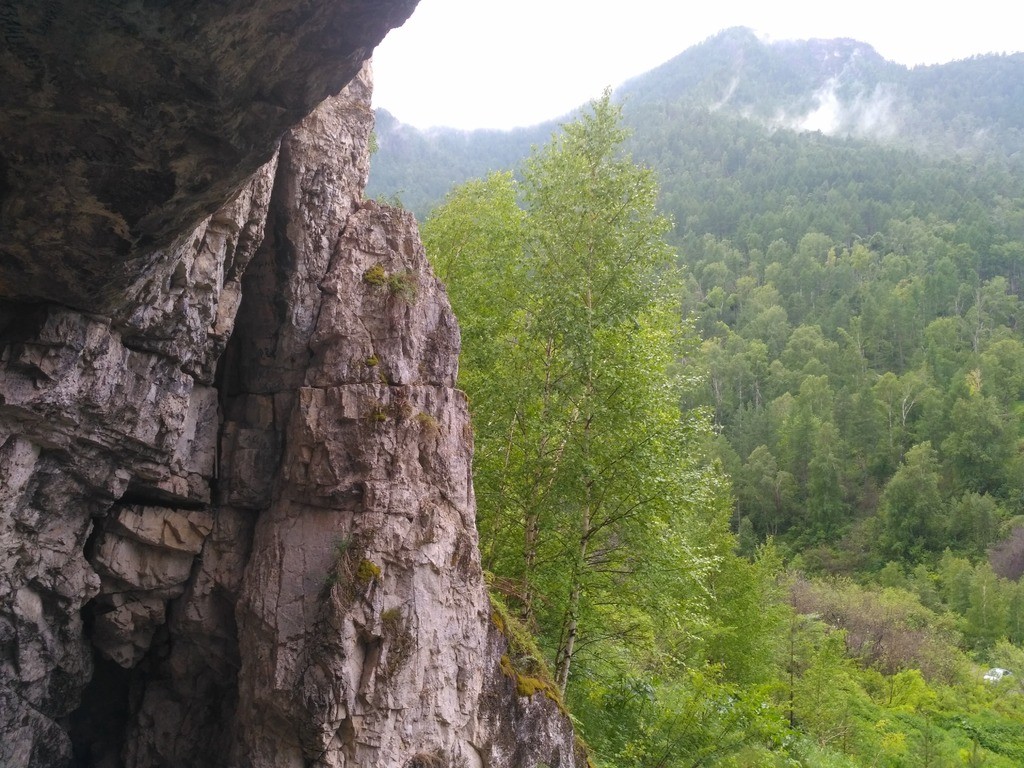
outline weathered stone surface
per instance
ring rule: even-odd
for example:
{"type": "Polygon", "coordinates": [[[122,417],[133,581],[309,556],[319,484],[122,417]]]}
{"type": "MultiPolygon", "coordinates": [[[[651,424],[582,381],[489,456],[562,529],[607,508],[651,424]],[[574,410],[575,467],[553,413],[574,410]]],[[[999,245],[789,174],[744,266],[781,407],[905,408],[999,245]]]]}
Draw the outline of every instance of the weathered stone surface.
{"type": "Polygon", "coordinates": [[[157,507],[127,506],[116,508],[104,527],[108,533],[115,532],[121,536],[148,545],[153,548],[194,555],[200,553],[203,543],[213,528],[213,514],[206,510],[179,510],[157,507]]]}
{"type": "Polygon", "coordinates": [[[127,342],[134,347],[157,352],[181,364],[184,370],[205,383],[211,383],[215,366],[229,338],[241,297],[240,277],[263,239],[268,205],[276,168],[276,154],[267,165],[258,170],[232,201],[178,240],[167,250],[154,253],[151,266],[129,292],[120,310],[114,317],[115,326],[123,327],[127,342]]]}
{"type": "Polygon", "coordinates": [[[332,269],[319,286],[324,295],[317,328],[309,343],[314,356],[308,374],[309,384],[321,387],[344,383],[381,382],[395,385],[428,384],[452,387],[456,378],[459,342],[458,328],[445,300],[437,301],[438,290],[426,266],[418,235],[409,214],[367,201],[347,222],[332,269]]]}
{"type": "Polygon", "coordinates": [[[186,3],[148,2],[89,4],[68,0],[0,4],[0,69],[5,73],[0,93],[0,296],[51,301],[97,312],[114,312],[154,273],[175,273],[172,245],[222,205],[271,157],[278,138],[327,96],[337,93],[354,75],[386,32],[406,20],[417,0],[259,0],[198,0],[186,3]]]}
{"type": "Polygon", "coordinates": [[[92,652],[84,633],[80,609],[99,589],[99,579],[86,562],[83,553],[91,514],[103,506],[94,498],[102,491],[65,472],[61,456],[38,443],[11,433],[0,448],[0,664],[0,766],[64,765],[70,756],[70,739],[56,721],[77,708],[81,688],[92,673],[92,652]]]}
{"type": "MultiPolygon", "coordinates": [[[[250,361],[239,366],[254,384],[239,389],[258,393],[230,406],[264,424],[272,399],[275,425],[282,425],[280,470],[267,492],[237,610],[240,654],[239,701],[234,726],[233,761],[252,765],[405,766],[430,758],[454,765],[573,765],[576,759],[570,725],[543,695],[518,703],[514,683],[500,674],[501,639],[495,640],[477,552],[470,465],[471,435],[465,398],[455,388],[459,333],[442,288],[429,271],[412,216],[365,200],[354,209],[334,242],[307,238],[288,244],[297,269],[320,277],[315,311],[290,314],[296,327],[274,325],[274,339],[303,339],[305,357],[290,352],[290,345],[240,342],[250,361]],[[549,724],[524,738],[524,711],[549,724]],[[332,258],[323,270],[324,245],[332,258]]],[[[281,294],[295,296],[293,285],[271,278],[269,258],[251,276],[262,307],[281,304],[281,294]]],[[[285,212],[285,227],[307,232],[306,221],[317,218],[318,200],[307,197],[285,212]]],[[[322,148],[294,144],[291,163],[300,151],[311,161],[322,148]]]]}
{"type": "Polygon", "coordinates": [[[227,759],[231,733],[230,726],[237,698],[238,642],[235,619],[235,609],[256,521],[251,512],[222,507],[217,510],[215,526],[204,546],[202,557],[183,597],[172,604],[167,629],[175,640],[144,684],[144,695],[127,728],[122,746],[126,766],[186,765],[195,768],[233,766],[227,759]]]}
{"type": "Polygon", "coordinates": [[[350,215],[356,210],[368,170],[367,140],[372,126],[368,68],[346,88],[342,98],[326,102],[282,140],[265,237],[243,279],[243,300],[236,322],[236,330],[225,355],[222,392],[224,407],[218,482],[220,494],[214,530],[206,542],[196,575],[171,613],[169,629],[175,641],[153,684],[147,685],[138,714],[127,735],[125,751],[128,766],[175,764],[198,766],[232,765],[227,756],[238,690],[239,640],[234,616],[258,513],[270,506],[279,475],[288,420],[311,357],[309,345],[319,316],[322,292],[319,286],[350,215]]]}
{"type": "Polygon", "coordinates": [[[129,594],[102,595],[97,605],[99,609],[95,618],[92,634],[92,643],[103,655],[123,667],[130,668],[138,664],[150,648],[155,632],[165,621],[166,599],[159,596],[129,594]]]}
{"type": "Polygon", "coordinates": [[[351,76],[382,28],[409,11],[412,2],[256,3],[139,4],[87,11],[53,0],[36,8],[0,9],[0,26],[14,46],[0,54],[26,109],[0,117],[0,138],[10,135],[11,115],[45,137],[66,134],[47,157],[10,142],[0,169],[0,295],[33,301],[0,301],[0,765],[16,767],[99,766],[221,768],[450,765],[489,768],[581,765],[568,720],[544,694],[522,697],[498,663],[507,645],[492,621],[477,552],[470,464],[471,436],[465,399],[455,388],[459,333],[441,286],[431,274],[411,215],[360,198],[368,170],[369,68],[283,136],[276,156],[271,139],[320,92],[351,76]],[[52,48],[63,42],[83,71],[75,74],[52,48]],[[168,80],[167,91],[143,97],[155,77],[168,80]],[[55,166],[32,177],[31,166],[55,166]]]}
{"type": "Polygon", "coordinates": [[[136,542],[131,539],[105,533],[101,537],[91,562],[102,577],[121,581],[127,586],[143,590],[160,590],[182,585],[187,580],[191,566],[192,556],[187,553],[168,552],[136,542]]]}
{"type": "MultiPolygon", "coordinates": [[[[0,418],[8,431],[29,435],[38,443],[56,450],[105,456],[118,465],[130,462],[138,466],[140,481],[171,494],[187,496],[194,491],[200,501],[208,501],[208,490],[192,487],[188,478],[197,464],[191,455],[175,454],[179,443],[194,444],[197,438],[207,440],[208,446],[195,446],[198,451],[212,456],[214,432],[197,430],[199,413],[209,402],[209,391],[196,391],[194,380],[180,370],[176,362],[160,355],[130,348],[108,321],[50,305],[34,308],[7,304],[0,311],[0,390],[4,393],[0,418]],[[167,456],[178,457],[173,468],[167,456]],[[193,393],[201,400],[192,403],[193,393]]],[[[88,473],[104,465],[79,462],[82,471],[88,473]]]]}
{"type": "Polygon", "coordinates": [[[189,308],[178,325],[169,299],[162,303],[144,300],[128,318],[164,318],[133,333],[150,335],[128,338],[129,319],[120,330],[114,318],[85,314],[55,305],[0,302],[0,639],[0,766],[65,766],[72,748],[66,731],[56,723],[75,710],[93,671],[93,648],[85,634],[83,611],[95,616],[96,645],[124,665],[134,665],[143,656],[164,616],[166,601],[183,590],[195,552],[176,555],[173,580],[167,573],[169,556],[112,557],[102,595],[100,577],[85,556],[94,521],[106,517],[116,500],[144,500],[150,509],[163,505],[203,506],[211,501],[219,425],[217,390],[201,382],[212,381],[212,368],[230,330],[235,308],[221,310],[220,297],[237,306],[241,266],[257,247],[245,237],[262,239],[273,166],[254,178],[239,197],[198,227],[205,236],[183,242],[174,255],[188,270],[216,249],[216,291],[199,281],[180,290],[176,306],[189,308]],[[141,592],[157,589],[157,594],[132,594],[131,580],[147,581],[141,592]],[[234,233],[211,244],[210,231],[234,233]]]}

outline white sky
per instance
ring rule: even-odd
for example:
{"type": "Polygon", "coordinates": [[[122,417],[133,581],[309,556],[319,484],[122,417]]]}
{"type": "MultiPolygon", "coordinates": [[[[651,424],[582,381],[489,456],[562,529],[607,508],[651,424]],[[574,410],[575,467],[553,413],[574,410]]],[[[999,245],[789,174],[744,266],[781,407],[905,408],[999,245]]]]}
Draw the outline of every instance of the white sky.
{"type": "Polygon", "coordinates": [[[617,86],[728,27],[746,26],[771,39],[853,38],[871,45],[884,57],[907,65],[941,63],[981,53],[1024,51],[1024,9],[1011,0],[975,0],[970,3],[929,0],[700,0],[692,3],[677,0],[423,0],[404,27],[392,31],[374,54],[375,104],[388,110],[402,121],[423,128],[440,125],[462,128],[509,128],[555,118],[600,95],[605,86],[617,86]]]}

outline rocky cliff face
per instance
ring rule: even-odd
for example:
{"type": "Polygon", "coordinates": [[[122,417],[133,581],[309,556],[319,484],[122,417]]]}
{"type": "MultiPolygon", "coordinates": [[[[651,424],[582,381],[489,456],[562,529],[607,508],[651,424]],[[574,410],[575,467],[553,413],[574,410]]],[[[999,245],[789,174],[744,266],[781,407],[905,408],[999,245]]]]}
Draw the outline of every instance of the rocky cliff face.
{"type": "MultiPolygon", "coordinates": [[[[136,188],[137,220],[77,196],[73,172],[66,180],[68,197],[42,198],[56,177],[6,169],[0,312],[0,766],[453,766],[580,765],[569,721],[543,693],[522,696],[500,662],[508,646],[492,616],[478,560],[470,470],[471,434],[464,397],[454,388],[459,333],[441,287],[429,272],[411,215],[360,199],[367,170],[369,72],[365,67],[340,96],[328,100],[283,137],[270,160],[251,174],[246,164],[210,166],[208,187],[158,201],[136,188]],[[236,190],[227,203],[197,223],[180,225],[229,187],[236,190]],[[60,209],[49,225],[25,211],[29,203],[60,209]]],[[[264,112],[242,110],[231,129],[248,136],[264,112]]],[[[32,80],[31,36],[3,55],[28,57],[24,79],[32,80]]],[[[27,10],[3,9],[4,24],[26,24],[27,10]]],[[[256,23],[237,9],[226,30],[256,23]]],[[[252,74],[240,80],[291,100],[252,74]]],[[[314,3],[289,15],[300,30],[314,3]]],[[[170,151],[159,162],[180,170],[170,151]]],[[[54,28],[70,23],[55,10],[54,28]]],[[[368,18],[372,3],[354,4],[368,18]]]]}

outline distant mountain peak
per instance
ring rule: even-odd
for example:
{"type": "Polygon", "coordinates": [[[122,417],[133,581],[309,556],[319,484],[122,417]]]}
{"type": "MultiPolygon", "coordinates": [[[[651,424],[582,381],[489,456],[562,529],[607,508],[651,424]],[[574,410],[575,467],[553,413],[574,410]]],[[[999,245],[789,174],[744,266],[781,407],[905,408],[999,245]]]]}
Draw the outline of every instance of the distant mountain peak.
{"type": "MultiPolygon", "coordinates": [[[[958,155],[1024,157],[1024,54],[982,56],[942,65],[909,68],[886,60],[868,44],[849,38],[772,41],[746,27],[735,27],[723,31],[618,88],[615,99],[623,103],[626,121],[640,133],[668,136],[683,133],[714,114],[715,124],[747,123],[744,129],[774,133],[786,130],[876,142],[941,156],[958,155]]],[[[423,214],[442,197],[451,183],[514,166],[528,153],[530,146],[545,141],[556,127],[556,120],[508,132],[437,130],[427,133],[402,124],[380,109],[376,131],[381,149],[371,179],[371,194],[401,194],[403,202],[423,214]]]]}
{"type": "Polygon", "coordinates": [[[1024,56],[989,56],[933,67],[911,69],[883,58],[871,45],[851,38],[795,40],[773,40],[761,37],[747,27],[735,27],[720,32],[651,71],[624,84],[616,95],[628,104],[673,103],[753,120],[772,130],[782,128],[889,142],[899,140],[917,147],[971,149],[986,136],[993,122],[1006,129],[1020,132],[1017,94],[1024,95],[1024,56]],[[955,109],[945,106],[952,96],[958,103],[955,109]],[[954,130],[948,126],[953,117],[960,117],[954,130]]]}

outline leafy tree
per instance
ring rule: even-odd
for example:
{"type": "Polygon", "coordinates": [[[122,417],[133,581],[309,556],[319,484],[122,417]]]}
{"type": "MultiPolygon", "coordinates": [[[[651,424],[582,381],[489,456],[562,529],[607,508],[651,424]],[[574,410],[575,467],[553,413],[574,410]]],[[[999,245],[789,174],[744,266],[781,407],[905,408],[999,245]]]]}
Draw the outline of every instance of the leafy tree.
{"type": "Polygon", "coordinates": [[[854,664],[845,652],[845,633],[838,631],[814,637],[812,646],[806,650],[806,667],[795,686],[793,698],[794,718],[821,746],[849,743],[856,738],[855,730],[858,725],[852,711],[853,702],[862,694],[856,681],[854,664]]]}
{"type": "Polygon", "coordinates": [[[1016,296],[1009,293],[1007,279],[1001,276],[997,276],[976,288],[973,298],[973,303],[964,316],[964,323],[974,352],[980,352],[984,344],[996,331],[999,327],[1007,325],[1015,312],[1018,301],[1016,296]]]}
{"type": "Polygon", "coordinates": [[[808,468],[809,475],[808,480],[807,512],[809,525],[823,538],[829,538],[838,530],[845,516],[846,510],[841,483],[841,461],[842,449],[835,426],[830,422],[825,422],[819,429],[814,441],[813,452],[808,468]]]}
{"type": "Polygon", "coordinates": [[[940,484],[940,474],[937,456],[929,442],[913,446],[907,453],[905,460],[885,488],[879,510],[880,528],[878,545],[886,555],[912,560],[920,559],[926,552],[935,550],[941,540],[941,524],[944,514],[944,502],[940,484]]]}
{"type": "Polygon", "coordinates": [[[875,394],[885,415],[890,458],[895,464],[903,460],[910,436],[910,428],[911,420],[926,384],[918,373],[910,372],[901,377],[888,370],[874,385],[875,394]]]}
{"type": "Polygon", "coordinates": [[[776,460],[767,446],[760,445],[751,452],[745,465],[737,478],[736,491],[742,514],[749,515],[757,531],[764,535],[777,535],[792,516],[792,508],[795,497],[795,481],[791,474],[778,468],[776,460]]]}
{"type": "Polygon", "coordinates": [[[1006,632],[1006,609],[1005,590],[987,562],[982,562],[975,568],[970,588],[970,604],[965,617],[967,621],[966,632],[968,639],[977,649],[991,648],[1006,632]]]}
{"type": "Polygon", "coordinates": [[[681,411],[683,395],[697,384],[694,375],[679,362],[695,348],[692,330],[679,317],[679,282],[672,253],[662,238],[669,222],[656,212],[657,189],[652,174],[620,153],[625,134],[607,95],[530,158],[517,189],[522,205],[522,220],[511,210],[512,186],[507,176],[457,191],[424,227],[428,252],[449,275],[453,306],[469,330],[466,342],[486,345],[486,351],[466,350],[461,379],[470,396],[478,435],[476,481],[480,492],[480,536],[488,565],[508,580],[527,623],[536,624],[553,663],[556,685],[565,692],[577,663],[585,664],[585,679],[620,673],[607,669],[608,646],[628,642],[634,657],[651,647],[654,625],[674,633],[688,614],[700,615],[703,585],[728,537],[726,489],[715,469],[704,464],[699,448],[709,435],[705,413],[681,411]],[[500,236],[489,237],[468,226],[498,222],[500,236]],[[505,319],[493,319],[493,302],[499,300],[505,319]]]}
{"type": "Polygon", "coordinates": [[[1011,408],[1019,401],[1024,393],[1024,343],[1014,338],[1004,338],[990,344],[980,356],[980,364],[982,379],[982,388],[985,393],[996,397],[1002,407],[1011,408]]]}
{"type": "Polygon", "coordinates": [[[966,613],[970,606],[971,600],[970,593],[974,570],[970,562],[966,558],[955,556],[947,549],[940,559],[938,565],[938,570],[941,593],[944,602],[953,611],[962,615],[966,613]]]}
{"type": "Polygon", "coordinates": [[[992,496],[968,493],[951,505],[948,521],[948,543],[962,551],[976,556],[982,554],[988,545],[996,539],[998,532],[998,527],[1003,515],[997,502],[992,496]]]}
{"type": "Polygon", "coordinates": [[[1008,420],[995,398],[980,394],[980,374],[971,373],[968,377],[970,392],[956,400],[949,414],[949,434],[942,444],[942,450],[947,456],[961,487],[980,493],[997,491],[1001,488],[1015,439],[1014,424],[1008,420]]]}

